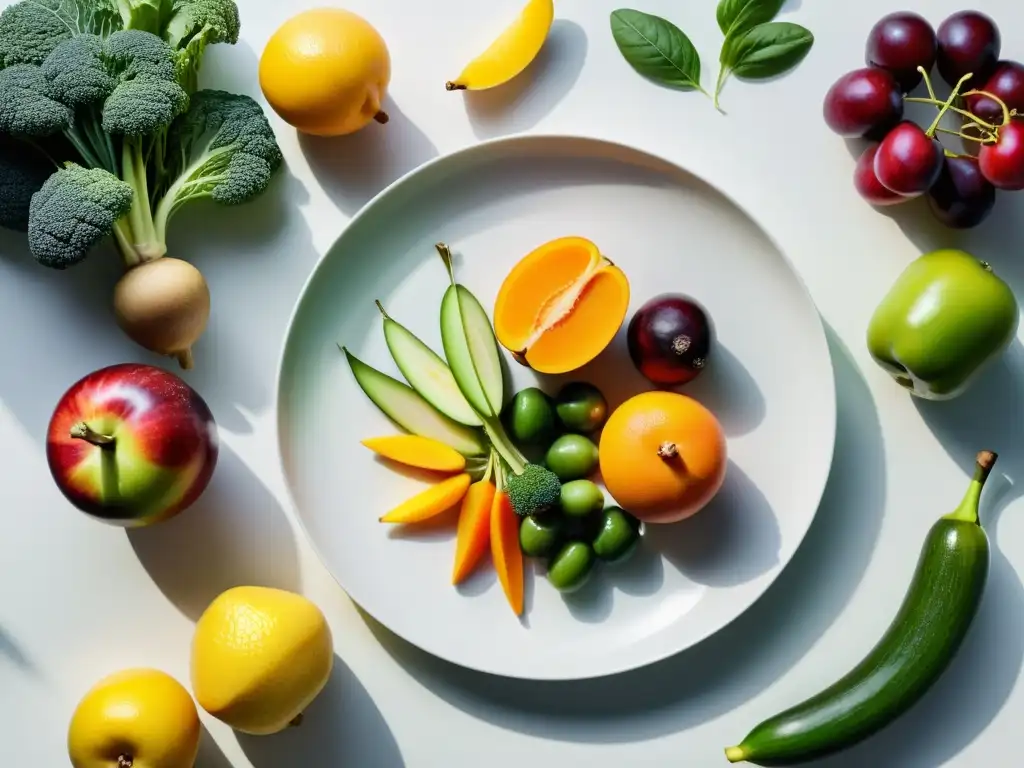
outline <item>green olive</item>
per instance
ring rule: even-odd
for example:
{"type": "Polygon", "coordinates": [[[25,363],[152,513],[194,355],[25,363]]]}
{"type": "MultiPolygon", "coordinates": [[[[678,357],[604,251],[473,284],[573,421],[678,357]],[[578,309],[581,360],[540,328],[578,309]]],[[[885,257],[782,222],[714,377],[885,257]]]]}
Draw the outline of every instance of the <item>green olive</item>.
{"type": "Polygon", "coordinates": [[[561,481],[565,482],[586,477],[593,473],[598,463],[598,448],[592,441],[582,435],[572,434],[565,434],[554,441],[548,450],[545,459],[547,468],[555,474],[561,481]]]}
{"type": "Polygon", "coordinates": [[[560,517],[553,515],[543,518],[539,518],[531,516],[524,518],[520,524],[519,538],[520,542],[520,547],[524,554],[530,557],[546,557],[553,554],[561,543],[563,532],[563,523],[560,517]]]}
{"type": "Polygon", "coordinates": [[[561,488],[560,499],[562,511],[566,516],[581,518],[601,510],[604,505],[604,496],[600,488],[590,480],[578,479],[563,484],[561,488]]]}
{"type": "Polygon", "coordinates": [[[619,507],[610,507],[601,514],[601,524],[599,530],[592,543],[593,549],[596,555],[603,560],[609,562],[621,562],[628,558],[635,550],[640,538],[640,522],[619,507]]]}
{"type": "Polygon", "coordinates": [[[548,443],[554,436],[556,429],[556,416],[553,404],[549,397],[538,388],[531,387],[516,393],[509,406],[506,420],[509,431],[514,440],[523,445],[536,445],[548,443]]]}
{"type": "Polygon", "coordinates": [[[601,427],[606,419],[608,409],[606,400],[598,388],[588,382],[573,382],[565,385],[558,393],[555,400],[555,407],[558,417],[567,430],[582,433],[592,433],[601,427]]]}
{"type": "Polygon", "coordinates": [[[565,544],[558,553],[551,561],[548,570],[548,580],[555,588],[564,593],[568,593],[578,590],[587,580],[592,572],[595,559],[593,550],[589,544],[579,541],[572,541],[565,544]]]}

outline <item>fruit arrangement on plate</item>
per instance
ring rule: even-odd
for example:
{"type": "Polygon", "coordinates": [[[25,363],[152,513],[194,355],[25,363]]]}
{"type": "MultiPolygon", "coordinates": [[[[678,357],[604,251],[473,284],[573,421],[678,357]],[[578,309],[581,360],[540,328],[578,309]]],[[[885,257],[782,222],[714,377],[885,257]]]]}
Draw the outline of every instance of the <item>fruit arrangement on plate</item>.
{"type": "MultiPolygon", "coordinates": [[[[696,514],[709,503],[724,483],[728,448],[718,419],[696,400],[672,391],[643,391],[611,411],[602,391],[589,382],[571,379],[552,397],[537,387],[526,387],[507,400],[501,346],[518,363],[542,374],[563,375],[579,370],[606,349],[623,325],[631,297],[626,274],[602,255],[597,245],[582,237],[562,237],[543,244],[521,259],[505,278],[494,302],[493,321],[475,295],[456,280],[450,247],[437,244],[450,283],[439,305],[443,358],[377,304],[389,353],[408,384],[371,367],[341,346],[356,382],[369,399],[406,434],[366,437],[361,443],[383,459],[437,474],[437,482],[379,517],[382,523],[415,525],[459,506],[452,583],[461,584],[483,561],[488,551],[514,613],[523,613],[524,556],[546,560],[548,581],[564,594],[581,588],[598,562],[620,563],[633,553],[647,524],[673,523],[696,514]]],[[[664,386],[690,382],[704,370],[713,353],[713,325],[703,305],[681,294],[653,297],[632,316],[627,333],[630,359],[652,383],[664,386]]]]}
{"type": "Polygon", "coordinates": [[[854,185],[864,199],[875,206],[899,205],[924,194],[936,219],[952,228],[973,228],[986,219],[993,209],[998,191],[1024,191],[1024,122],[1017,113],[1024,110],[1024,64],[1001,58],[1002,38],[995,21],[979,11],[961,11],[949,17],[935,30],[925,18],[913,12],[895,12],[880,19],[870,31],[866,49],[866,66],[842,75],[827,92],[823,107],[825,121],[835,133],[848,138],[864,138],[872,142],[859,157],[854,172],[854,185]],[[904,117],[905,102],[935,105],[937,113],[926,129],[904,117]],[[937,96],[930,74],[934,67],[953,90],[945,100],[937,96]],[[927,93],[921,97],[908,95],[923,82],[927,93]],[[939,136],[953,138],[953,148],[944,146],[939,136]],[[954,122],[952,129],[943,124],[951,118],[954,122]]]}

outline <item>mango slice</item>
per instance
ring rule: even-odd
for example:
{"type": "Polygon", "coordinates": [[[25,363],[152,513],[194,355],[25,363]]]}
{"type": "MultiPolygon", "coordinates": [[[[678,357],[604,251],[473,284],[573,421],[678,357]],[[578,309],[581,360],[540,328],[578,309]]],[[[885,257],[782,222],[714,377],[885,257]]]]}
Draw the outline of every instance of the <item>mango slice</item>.
{"type": "Polygon", "coordinates": [[[389,436],[363,439],[362,444],[379,455],[396,462],[408,466],[431,471],[446,472],[462,472],[467,464],[464,456],[445,444],[435,440],[415,435],[395,435],[389,436]]]}
{"type": "Polygon", "coordinates": [[[561,374],[575,370],[590,362],[610,344],[621,326],[628,308],[630,295],[629,284],[625,274],[602,255],[594,243],[582,237],[565,237],[548,242],[524,257],[507,276],[499,291],[493,314],[495,333],[500,344],[511,352],[517,361],[540,373],[561,374]]]}

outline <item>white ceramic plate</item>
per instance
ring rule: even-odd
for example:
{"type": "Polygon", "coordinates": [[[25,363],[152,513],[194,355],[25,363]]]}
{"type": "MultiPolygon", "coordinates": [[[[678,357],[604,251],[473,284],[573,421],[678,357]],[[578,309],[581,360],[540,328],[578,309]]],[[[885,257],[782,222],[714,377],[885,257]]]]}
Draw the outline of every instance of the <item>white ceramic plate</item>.
{"type": "MultiPolygon", "coordinates": [[[[765,233],[736,205],[701,179],[652,156],[620,145],[590,139],[533,136],[492,141],[431,162],[396,183],[364,208],[317,267],[303,292],[287,335],[278,385],[279,438],[285,474],[302,523],[325,565],[354,600],[392,631],[428,652],[468,668],[518,678],[567,679],[600,676],[638,667],[681,651],[722,628],[749,607],[775,579],[799,546],[817,510],[832,460],[836,412],[833,373],[822,322],[803,284],[765,233]],[[361,394],[337,345],[341,342],[367,363],[400,378],[387,350],[374,300],[380,298],[391,315],[440,351],[439,309],[447,278],[433,245],[442,240],[456,251],[458,276],[490,310],[503,277],[518,259],[543,242],[569,234],[589,237],[628,275],[631,285],[630,316],[644,301],[664,291],[685,292],[704,302],[716,325],[719,344],[704,375],[683,390],[713,408],[727,432],[730,464],[721,494],[695,518],[675,526],[648,527],[640,552],[621,568],[602,568],[583,590],[565,598],[548,584],[539,566],[528,567],[525,619],[513,616],[489,563],[459,589],[449,585],[455,541],[451,525],[414,532],[377,523],[380,514],[426,486],[421,479],[401,474],[375,460],[359,439],[399,431],[361,394]]],[[[634,369],[625,350],[625,326],[611,347],[577,376],[602,387],[612,406],[648,387],[634,369]]],[[[512,362],[515,391],[537,381],[529,371],[512,362]]],[[[553,391],[560,381],[548,380],[541,385],[553,391]]]]}

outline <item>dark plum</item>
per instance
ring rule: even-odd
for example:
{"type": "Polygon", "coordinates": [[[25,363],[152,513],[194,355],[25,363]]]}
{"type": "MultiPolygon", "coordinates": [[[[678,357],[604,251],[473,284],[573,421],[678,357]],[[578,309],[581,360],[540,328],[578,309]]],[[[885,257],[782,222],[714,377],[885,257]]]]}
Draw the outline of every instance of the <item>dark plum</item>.
{"type": "Polygon", "coordinates": [[[707,312],[696,300],[681,294],[663,294],[648,301],[635,314],[629,324],[627,334],[628,348],[632,361],[641,374],[654,384],[669,386],[683,384],[693,380],[704,370],[712,347],[713,327],[707,312]]]}
{"type": "Polygon", "coordinates": [[[993,144],[984,144],[978,156],[980,169],[985,178],[998,189],[1011,190],[1024,190],[1024,121],[1015,121],[999,128],[998,141],[993,144]]]}
{"type": "Polygon", "coordinates": [[[940,74],[949,85],[954,86],[966,75],[973,74],[972,78],[963,85],[968,89],[986,81],[996,67],[1001,49],[1001,35],[995,23],[989,16],[977,11],[961,11],[947,18],[939,27],[937,33],[937,66],[940,74]]]}
{"type": "Polygon", "coordinates": [[[916,68],[921,67],[930,72],[936,60],[937,43],[935,32],[926,19],[914,12],[897,12],[885,16],[874,25],[869,34],[866,52],[866,64],[890,71],[896,78],[904,92],[912,91],[922,80],[922,75],[916,68]]]}
{"type": "Polygon", "coordinates": [[[969,157],[946,157],[938,180],[928,192],[928,200],[930,208],[937,219],[950,228],[965,229],[975,227],[985,220],[992,211],[996,198],[996,189],[982,174],[977,159],[969,157]]]}
{"type": "Polygon", "coordinates": [[[851,138],[866,136],[880,139],[903,118],[904,105],[901,89],[892,74],[885,70],[868,67],[855,70],[844,75],[835,82],[826,94],[823,107],[824,119],[831,130],[841,136],[851,138]]]}
{"type": "Polygon", "coordinates": [[[875,206],[886,206],[898,204],[909,201],[911,197],[900,195],[888,189],[878,180],[874,170],[874,161],[880,145],[872,145],[865,150],[857,161],[854,174],[854,185],[863,199],[875,206]]]}
{"type": "Polygon", "coordinates": [[[904,121],[891,131],[880,144],[874,160],[874,169],[877,179],[887,188],[901,195],[912,196],[924,193],[935,183],[942,168],[944,153],[942,145],[931,137],[918,125],[909,121],[904,121]]]}
{"type": "MultiPolygon", "coordinates": [[[[1013,61],[1000,61],[991,76],[977,89],[987,93],[991,93],[1006,103],[1008,110],[1016,110],[1024,116],[1024,65],[1013,61]]],[[[980,94],[972,94],[964,98],[969,111],[979,118],[994,125],[1001,125],[1004,118],[1002,107],[993,99],[980,94]]]]}

